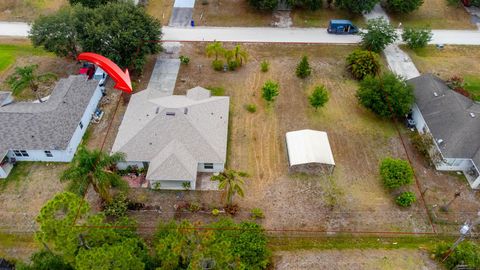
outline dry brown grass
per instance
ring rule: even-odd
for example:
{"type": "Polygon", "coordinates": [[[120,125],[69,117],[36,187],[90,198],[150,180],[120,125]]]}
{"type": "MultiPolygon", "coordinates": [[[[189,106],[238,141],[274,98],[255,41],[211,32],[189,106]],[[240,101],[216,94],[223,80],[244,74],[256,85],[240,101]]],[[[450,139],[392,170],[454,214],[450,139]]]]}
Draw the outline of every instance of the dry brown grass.
{"type": "Polygon", "coordinates": [[[480,64],[480,46],[458,46],[448,45],[443,49],[439,50],[433,45],[420,50],[414,51],[404,47],[421,73],[434,73],[443,79],[447,79],[455,75],[466,76],[464,75],[479,76],[480,64]]]}
{"type": "Polygon", "coordinates": [[[269,26],[272,21],[272,16],[271,12],[260,12],[250,7],[247,0],[206,0],[207,4],[203,4],[202,0],[196,2],[193,14],[193,19],[197,25],[210,26],[269,26]]]}
{"type": "Polygon", "coordinates": [[[410,14],[402,15],[397,15],[389,14],[393,24],[397,26],[400,21],[404,26],[421,27],[425,27],[427,26],[433,29],[476,29],[476,26],[471,21],[471,17],[462,6],[448,6],[446,0],[424,0],[424,4],[420,8],[420,9],[410,14]]]}
{"type": "Polygon", "coordinates": [[[149,0],[146,9],[147,13],[158,19],[162,24],[163,25],[168,25],[172,12],[174,0],[149,0]]]}
{"type": "Polygon", "coordinates": [[[2,0],[0,3],[0,20],[13,21],[32,21],[36,18],[41,15],[47,15],[52,13],[56,11],[62,7],[62,6],[67,4],[67,0],[2,0]]]}

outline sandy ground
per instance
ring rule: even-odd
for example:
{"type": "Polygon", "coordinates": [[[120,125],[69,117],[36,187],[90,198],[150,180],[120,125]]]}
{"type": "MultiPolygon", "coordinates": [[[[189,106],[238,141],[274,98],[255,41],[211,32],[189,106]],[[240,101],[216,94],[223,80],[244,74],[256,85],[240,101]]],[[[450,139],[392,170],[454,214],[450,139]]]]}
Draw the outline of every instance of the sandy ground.
{"type": "Polygon", "coordinates": [[[327,269],[347,269],[351,270],[358,269],[376,269],[380,270],[393,269],[425,270],[430,269],[440,269],[441,267],[429,258],[425,251],[405,249],[391,250],[386,250],[366,249],[364,250],[326,250],[318,251],[314,250],[308,251],[298,251],[292,252],[284,251],[278,252],[274,254],[274,265],[273,269],[281,270],[286,269],[294,270],[327,269]]]}

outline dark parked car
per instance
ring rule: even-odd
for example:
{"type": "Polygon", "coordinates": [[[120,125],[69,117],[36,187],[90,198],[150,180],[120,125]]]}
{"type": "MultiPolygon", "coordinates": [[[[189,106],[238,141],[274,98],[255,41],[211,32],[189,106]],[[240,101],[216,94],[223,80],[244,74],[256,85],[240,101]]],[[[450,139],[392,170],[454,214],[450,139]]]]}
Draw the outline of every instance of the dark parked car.
{"type": "Polygon", "coordinates": [[[351,21],[347,20],[331,20],[327,29],[328,34],[329,33],[336,34],[355,34],[359,32],[358,27],[355,26],[351,21]]]}

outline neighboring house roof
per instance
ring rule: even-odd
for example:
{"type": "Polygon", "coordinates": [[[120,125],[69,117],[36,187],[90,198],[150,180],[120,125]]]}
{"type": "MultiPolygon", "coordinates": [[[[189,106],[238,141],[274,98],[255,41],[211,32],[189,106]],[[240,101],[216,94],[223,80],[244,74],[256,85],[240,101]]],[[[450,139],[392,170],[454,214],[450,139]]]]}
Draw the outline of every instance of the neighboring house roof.
{"type": "Polygon", "coordinates": [[[327,134],[326,132],[306,129],[286,133],[286,141],[290,166],[312,163],[318,163],[322,164],[335,165],[327,134]]]}
{"type": "Polygon", "coordinates": [[[408,83],[414,86],[415,101],[432,135],[437,141],[441,139],[443,142],[440,147],[444,158],[471,158],[478,166],[480,163],[480,141],[479,137],[480,131],[480,105],[474,102],[470,99],[452,90],[439,78],[431,74],[427,74],[408,80],[408,83]]]}
{"type": "Polygon", "coordinates": [[[16,102],[0,107],[0,154],[4,154],[9,150],[65,150],[67,147],[92,97],[98,84],[98,81],[92,80],[86,81],[84,76],[71,76],[68,78],[60,79],[53,90],[51,96],[47,101],[42,103],[22,102],[16,102]]]}
{"type": "Polygon", "coordinates": [[[229,103],[229,97],[211,97],[209,91],[200,87],[196,87],[188,91],[186,96],[174,95],[151,99],[150,89],[132,95],[111,152],[125,152],[127,161],[150,162],[146,179],[157,180],[184,180],[195,179],[198,163],[224,163],[226,159],[226,152],[228,125],[229,103]]]}

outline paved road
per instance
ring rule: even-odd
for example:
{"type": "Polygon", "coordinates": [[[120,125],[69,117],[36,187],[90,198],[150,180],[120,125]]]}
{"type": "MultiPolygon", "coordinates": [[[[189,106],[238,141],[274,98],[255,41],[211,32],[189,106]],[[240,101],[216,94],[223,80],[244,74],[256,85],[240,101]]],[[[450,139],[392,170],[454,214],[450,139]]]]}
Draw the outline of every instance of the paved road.
{"type": "Polygon", "coordinates": [[[30,26],[28,24],[21,22],[0,22],[0,36],[7,36],[24,37],[28,36],[28,31],[30,30],[30,26]]]}
{"type": "MultiPolygon", "coordinates": [[[[220,41],[243,42],[269,42],[312,43],[351,44],[360,42],[360,37],[351,35],[329,35],[324,28],[279,28],[257,27],[205,27],[183,28],[169,27],[167,26],[163,28],[164,35],[163,41],[212,41],[216,40],[220,41]]],[[[433,37],[432,44],[480,45],[480,31],[472,30],[433,30],[433,37]]],[[[8,36],[25,37],[28,35],[29,25],[22,23],[0,22],[0,36],[8,36]]]]}

